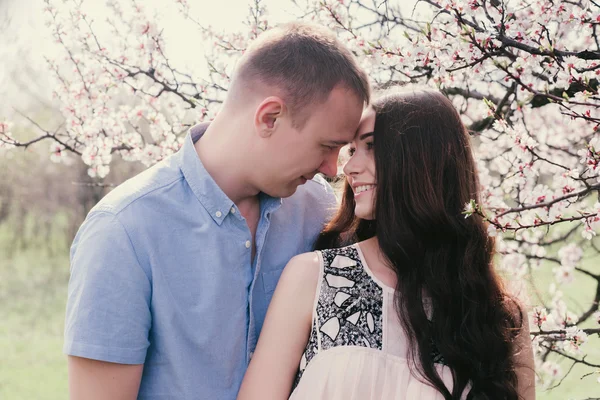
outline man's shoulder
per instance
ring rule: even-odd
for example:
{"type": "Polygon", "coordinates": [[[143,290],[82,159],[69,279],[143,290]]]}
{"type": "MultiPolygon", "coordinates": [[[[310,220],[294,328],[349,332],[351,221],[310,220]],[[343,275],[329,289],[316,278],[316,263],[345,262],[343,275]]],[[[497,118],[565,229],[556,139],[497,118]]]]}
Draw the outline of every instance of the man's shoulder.
{"type": "Polygon", "coordinates": [[[320,175],[316,175],[313,179],[298,187],[297,191],[288,199],[298,201],[309,201],[326,202],[328,203],[335,202],[335,196],[334,191],[330,184],[320,175]]]}
{"type": "Polygon", "coordinates": [[[325,192],[330,195],[334,195],[334,191],[329,183],[323,176],[319,175],[315,175],[313,179],[307,182],[307,189],[321,192],[325,192]]]}
{"type": "Polygon", "coordinates": [[[279,216],[287,221],[293,220],[295,218],[305,224],[316,224],[321,230],[323,221],[328,220],[337,207],[337,199],[331,186],[322,176],[316,176],[313,179],[298,187],[297,192],[282,201],[282,212],[278,213],[279,216]]]}
{"type": "Polygon", "coordinates": [[[105,197],[100,200],[90,212],[90,214],[97,212],[107,212],[117,215],[128,209],[135,208],[138,203],[146,203],[155,201],[162,196],[166,195],[165,189],[181,183],[183,176],[180,170],[177,166],[173,165],[172,160],[166,159],[122,183],[109,192],[105,197]]]}

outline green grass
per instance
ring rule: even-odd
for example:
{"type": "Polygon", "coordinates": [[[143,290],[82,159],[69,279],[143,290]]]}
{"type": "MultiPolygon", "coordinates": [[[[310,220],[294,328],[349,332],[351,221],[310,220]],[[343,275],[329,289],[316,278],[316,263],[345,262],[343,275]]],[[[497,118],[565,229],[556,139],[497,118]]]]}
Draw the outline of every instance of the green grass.
{"type": "Polygon", "coordinates": [[[7,400],[42,399],[67,399],[67,381],[66,358],[61,352],[68,277],[68,248],[63,241],[41,244],[42,238],[32,238],[27,232],[31,245],[23,248],[23,243],[13,240],[9,226],[5,224],[0,227],[0,399],[7,400]]]}
{"type": "MultiPolygon", "coordinates": [[[[7,400],[43,399],[48,400],[68,398],[66,358],[62,353],[63,328],[69,270],[68,250],[69,244],[65,234],[66,216],[57,216],[50,234],[39,235],[33,216],[26,222],[23,241],[13,240],[11,224],[0,224],[0,399],[7,400]]],[[[586,399],[600,397],[600,383],[596,382],[597,375],[581,379],[583,375],[591,371],[588,367],[577,366],[558,388],[550,391],[538,391],[537,399],[550,400],[586,399]]],[[[577,313],[590,304],[595,286],[594,281],[578,274],[576,282],[561,288],[569,305],[579,304],[581,308],[572,307],[577,313]]],[[[534,271],[531,280],[542,296],[547,296],[547,289],[552,280],[551,266],[545,265],[534,271]]],[[[600,339],[595,335],[585,347],[588,361],[600,363],[600,339]]],[[[587,257],[583,267],[595,273],[600,273],[600,257],[587,257]]],[[[564,359],[561,364],[565,373],[571,364],[564,359]]],[[[532,293],[533,304],[537,303],[532,293]]]]}
{"type": "MultiPolygon", "coordinates": [[[[544,400],[560,400],[577,399],[600,398],[600,383],[596,380],[600,375],[598,373],[582,378],[586,374],[593,372],[592,368],[579,364],[574,367],[568,377],[557,387],[551,390],[545,391],[538,390],[537,398],[544,400]]],[[[563,297],[571,310],[577,314],[586,310],[591,304],[596,288],[596,281],[577,271],[575,282],[558,287],[563,293],[563,297]]],[[[548,298],[547,289],[554,280],[551,270],[554,265],[542,265],[539,269],[532,271],[531,282],[544,300],[548,298]]],[[[588,343],[584,346],[584,354],[588,362],[600,365],[600,339],[597,334],[589,337],[588,343]]],[[[583,260],[582,268],[596,274],[600,274],[600,257],[589,252],[583,260]]],[[[567,372],[571,366],[572,362],[560,357],[552,357],[554,361],[559,360],[563,374],[567,372]]],[[[599,327],[590,319],[585,323],[578,326],[581,328],[599,327]]],[[[534,291],[530,291],[533,304],[539,304],[535,296],[534,291]]]]}

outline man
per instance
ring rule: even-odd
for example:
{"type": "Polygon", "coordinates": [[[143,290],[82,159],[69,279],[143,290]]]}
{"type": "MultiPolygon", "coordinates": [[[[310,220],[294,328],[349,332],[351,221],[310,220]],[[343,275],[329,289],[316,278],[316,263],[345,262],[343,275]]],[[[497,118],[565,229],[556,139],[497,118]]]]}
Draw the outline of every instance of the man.
{"type": "Polygon", "coordinates": [[[314,174],[335,175],[339,148],[353,138],[364,105],[369,99],[368,80],[346,48],[329,32],[310,24],[288,24],[265,33],[246,51],[237,68],[225,103],[213,122],[192,128],[179,152],[113,190],[90,213],[73,241],[64,350],[69,356],[69,382],[71,399],[234,399],[258,337],[270,298],[284,265],[295,255],[309,250],[335,203],[330,187],[314,174]]]}

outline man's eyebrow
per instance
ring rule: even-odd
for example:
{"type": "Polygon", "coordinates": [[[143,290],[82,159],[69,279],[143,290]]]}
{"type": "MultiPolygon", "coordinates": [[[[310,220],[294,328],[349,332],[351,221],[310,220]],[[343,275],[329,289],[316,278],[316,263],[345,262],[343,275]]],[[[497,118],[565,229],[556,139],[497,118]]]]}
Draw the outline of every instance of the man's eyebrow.
{"type": "Polygon", "coordinates": [[[368,133],[364,133],[359,136],[359,140],[361,140],[361,141],[366,139],[374,135],[374,132],[366,132],[368,133]]]}

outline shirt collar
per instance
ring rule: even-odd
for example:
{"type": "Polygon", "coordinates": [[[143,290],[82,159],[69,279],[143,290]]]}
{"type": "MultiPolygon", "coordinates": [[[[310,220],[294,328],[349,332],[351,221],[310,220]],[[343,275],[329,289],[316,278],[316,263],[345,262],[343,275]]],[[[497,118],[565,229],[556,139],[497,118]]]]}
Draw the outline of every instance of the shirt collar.
{"type": "Polygon", "coordinates": [[[179,152],[180,168],[189,186],[194,194],[216,223],[220,226],[234,204],[216,183],[207,171],[199,158],[194,145],[195,142],[200,139],[208,127],[209,123],[201,123],[190,128],[184,140],[182,147],[179,152]]]}
{"type": "MultiPolygon", "coordinates": [[[[233,202],[221,189],[207,171],[199,158],[194,145],[201,137],[204,133],[209,125],[209,123],[202,123],[191,127],[178,154],[180,168],[189,186],[194,194],[216,223],[220,226],[225,218],[231,211],[234,206],[233,202]]],[[[260,193],[261,207],[261,214],[270,213],[274,211],[281,206],[282,199],[269,196],[264,193],[260,193]]]]}

